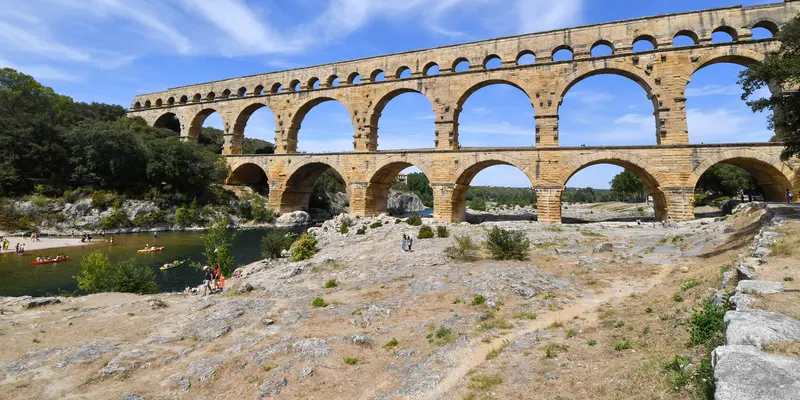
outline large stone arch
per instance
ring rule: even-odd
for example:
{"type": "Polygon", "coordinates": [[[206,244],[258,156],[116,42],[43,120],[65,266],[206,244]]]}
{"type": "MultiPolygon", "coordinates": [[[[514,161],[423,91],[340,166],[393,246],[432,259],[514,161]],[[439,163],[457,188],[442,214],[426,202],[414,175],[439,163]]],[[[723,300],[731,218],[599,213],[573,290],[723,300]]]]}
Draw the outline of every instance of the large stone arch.
{"type": "Polygon", "coordinates": [[[363,191],[363,193],[356,193],[355,187],[352,192],[351,209],[356,212],[366,216],[374,216],[388,212],[388,198],[392,182],[397,175],[406,168],[413,167],[419,168],[426,176],[430,181],[434,177],[428,173],[435,168],[427,162],[424,157],[414,156],[398,155],[398,156],[387,158],[365,173],[366,182],[359,185],[359,191],[363,191]]]}
{"type": "Polygon", "coordinates": [[[726,46],[705,52],[699,57],[691,62],[679,75],[686,79],[686,85],[690,81],[693,74],[699,70],[710,65],[721,63],[732,63],[744,66],[746,67],[763,61],[767,57],[763,54],[749,49],[740,48],[735,46],[726,46]]]}
{"type": "Polygon", "coordinates": [[[796,192],[800,183],[797,176],[791,167],[776,156],[764,152],[760,152],[747,149],[737,149],[715,154],[707,158],[694,168],[687,181],[687,187],[695,188],[703,174],[713,166],[720,163],[726,163],[738,166],[750,173],[763,190],[767,201],[780,201],[784,199],[786,189],[791,189],[796,192]]]}
{"type": "Polygon", "coordinates": [[[307,115],[312,109],[320,104],[331,101],[336,101],[343,105],[348,112],[354,127],[353,131],[355,136],[355,124],[353,111],[349,105],[348,99],[343,95],[326,95],[318,94],[315,96],[311,96],[303,102],[290,114],[291,118],[288,131],[284,139],[286,147],[286,153],[293,153],[297,152],[297,148],[298,134],[303,121],[307,115]]]}
{"type": "Polygon", "coordinates": [[[199,135],[203,125],[207,117],[215,113],[219,114],[223,122],[223,131],[227,131],[228,123],[222,110],[210,107],[202,108],[191,117],[191,123],[190,121],[188,136],[190,141],[196,141],[199,135]]]}
{"type": "Polygon", "coordinates": [[[168,112],[163,113],[155,118],[152,122],[152,126],[158,128],[167,128],[176,130],[172,128],[177,128],[177,133],[180,133],[181,129],[182,122],[179,116],[173,112],[168,112]]]}
{"type": "Polygon", "coordinates": [[[309,159],[304,162],[293,165],[278,176],[270,176],[270,207],[284,213],[307,209],[314,185],[321,175],[330,168],[334,169],[342,178],[349,193],[350,184],[342,166],[326,157],[318,159],[309,159]]]}
{"type": "Polygon", "coordinates": [[[277,130],[277,123],[276,114],[270,106],[268,101],[264,101],[264,99],[258,98],[250,102],[240,105],[239,109],[235,111],[235,118],[233,126],[229,135],[227,134],[223,150],[223,154],[230,155],[242,154],[242,147],[244,139],[244,132],[248,122],[253,113],[260,109],[265,108],[269,109],[273,115],[273,119],[277,130]]]}
{"type": "Polygon", "coordinates": [[[242,186],[249,186],[260,193],[265,194],[269,194],[269,179],[266,170],[256,163],[250,162],[243,162],[231,165],[229,174],[225,182],[227,185],[242,186]]]}
{"type": "Polygon", "coordinates": [[[433,106],[434,102],[426,95],[427,91],[424,87],[414,87],[391,87],[384,91],[377,94],[375,103],[368,112],[367,122],[365,131],[366,137],[362,138],[366,143],[368,151],[377,151],[379,143],[379,121],[383,111],[390,101],[403,94],[410,93],[416,93],[425,97],[430,105],[435,115],[436,111],[433,106]]]}

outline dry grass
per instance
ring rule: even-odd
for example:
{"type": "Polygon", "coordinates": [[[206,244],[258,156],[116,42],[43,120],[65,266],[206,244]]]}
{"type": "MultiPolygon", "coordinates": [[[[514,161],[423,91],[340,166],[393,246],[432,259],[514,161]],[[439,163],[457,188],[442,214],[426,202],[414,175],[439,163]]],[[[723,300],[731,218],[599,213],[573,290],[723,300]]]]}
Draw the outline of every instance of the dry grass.
{"type": "Polygon", "coordinates": [[[771,353],[789,356],[796,357],[800,357],[800,341],[795,341],[791,342],[770,343],[765,345],[764,350],[771,353]]]}

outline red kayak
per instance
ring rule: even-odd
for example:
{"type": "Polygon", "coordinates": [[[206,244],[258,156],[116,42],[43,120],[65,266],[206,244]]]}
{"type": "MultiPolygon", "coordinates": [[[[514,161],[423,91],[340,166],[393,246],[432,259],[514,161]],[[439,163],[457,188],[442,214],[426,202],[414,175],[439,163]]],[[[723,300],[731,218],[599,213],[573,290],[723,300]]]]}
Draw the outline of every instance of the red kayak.
{"type": "Polygon", "coordinates": [[[49,260],[37,261],[31,261],[30,264],[33,265],[37,265],[48,264],[67,261],[70,259],[70,256],[65,256],[67,257],[63,257],[49,260]]]}

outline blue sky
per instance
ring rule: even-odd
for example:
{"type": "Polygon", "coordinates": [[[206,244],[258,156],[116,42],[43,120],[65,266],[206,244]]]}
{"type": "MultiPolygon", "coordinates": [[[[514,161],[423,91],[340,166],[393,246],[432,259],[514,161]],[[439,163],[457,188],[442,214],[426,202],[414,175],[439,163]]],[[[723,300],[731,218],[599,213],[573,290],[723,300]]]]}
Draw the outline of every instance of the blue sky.
{"type": "MultiPolygon", "coordinates": [[[[402,0],[133,0],[0,0],[0,67],[13,67],[80,101],[96,101],[129,106],[134,95],[182,85],[381,54],[650,15],[736,5],[722,0],[559,0],[402,0]]],[[[571,89],[561,108],[560,139],[561,145],[656,144],[652,106],[641,87],[624,77],[601,75],[584,80],[571,89]]],[[[772,134],[766,130],[766,115],[753,114],[740,99],[740,90],[735,83],[740,66],[719,63],[696,73],[686,93],[691,143],[766,141],[772,134]]],[[[526,95],[510,86],[495,85],[479,90],[466,101],[461,117],[460,133],[462,146],[531,146],[534,141],[534,112],[526,95]]],[[[379,149],[433,147],[433,115],[429,102],[420,94],[404,94],[389,103],[379,123],[379,149]]],[[[299,149],[306,151],[352,150],[352,124],[343,105],[329,101],[310,110],[299,135],[299,149]]],[[[530,186],[530,182],[516,168],[498,166],[482,171],[472,183],[476,185],[530,186]]],[[[606,188],[619,167],[600,165],[582,170],[572,178],[568,186],[606,188]]],[[[251,117],[245,136],[274,140],[274,120],[265,107],[251,117]]],[[[205,125],[221,127],[219,115],[211,115],[205,125]]],[[[771,1],[740,1],[742,5],[765,4],[771,1]]]]}

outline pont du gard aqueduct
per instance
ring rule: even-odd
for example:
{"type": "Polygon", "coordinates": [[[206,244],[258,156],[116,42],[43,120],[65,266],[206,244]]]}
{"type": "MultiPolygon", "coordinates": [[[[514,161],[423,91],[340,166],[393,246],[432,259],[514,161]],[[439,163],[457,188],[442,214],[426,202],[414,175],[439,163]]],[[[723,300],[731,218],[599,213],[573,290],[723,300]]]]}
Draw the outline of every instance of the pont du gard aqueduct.
{"type": "MultiPolygon", "coordinates": [[[[618,165],[637,173],[647,184],[654,201],[656,219],[693,219],[693,192],[703,172],[720,162],[735,164],[750,172],[762,187],[767,201],[783,200],[786,189],[800,191],[800,162],[780,160],[781,143],[690,144],[684,90],[695,72],[712,64],[724,62],[747,66],[760,61],[780,47],[774,38],[752,39],[752,29],[765,28],[775,35],[783,24],[800,12],[800,0],[748,7],[739,6],[650,17],[530,34],[366,58],[179,87],[135,97],[128,115],[141,117],[154,126],[162,126],[177,117],[183,140],[195,141],[207,116],[217,111],[222,116],[224,127],[224,152],[230,171],[228,184],[268,185],[270,206],[281,213],[306,208],[313,185],[322,172],[333,167],[346,181],[352,213],[370,217],[386,211],[388,194],[393,178],[406,167],[415,166],[426,174],[434,191],[434,216],[441,221],[464,221],[466,191],[477,172],[494,165],[511,165],[526,173],[538,197],[539,220],[545,224],[561,222],[561,194],[571,176],[587,166],[603,163],[618,165]],[[559,107],[566,93],[579,81],[598,74],[617,74],[633,80],[643,87],[652,101],[657,145],[649,146],[559,147],[559,107]],[[459,144],[459,115],[466,99],[479,88],[499,83],[512,85],[527,94],[535,111],[535,137],[531,137],[530,148],[462,148],[459,144]],[[417,91],[428,98],[435,114],[435,130],[431,138],[431,148],[379,151],[378,121],[385,105],[397,95],[417,91]],[[352,152],[307,154],[297,152],[298,131],[310,109],[326,101],[340,101],[348,110],[354,127],[352,152]],[[241,155],[245,127],[252,113],[263,106],[272,110],[276,121],[275,155],[241,155]],[[732,42],[711,43],[712,33],[721,31],[730,35],[732,42]],[[593,58],[592,49],[600,45],[610,46],[613,54],[593,58]],[[553,61],[554,52],[565,49],[572,53],[572,60],[553,61]],[[672,45],[676,36],[690,37],[694,44],[686,46],[672,45]],[[633,44],[642,40],[651,43],[650,50],[633,52],[633,44]],[[533,54],[536,63],[522,65],[520,57],[533,54]],[[500,67],[488,69],[487,62],[500,58],[500,67]],[[465,70],[455,68],[466,61],[470,67],[465,70]]],[[[783,89],[772,88],[773,97],[783,89]]]]}

